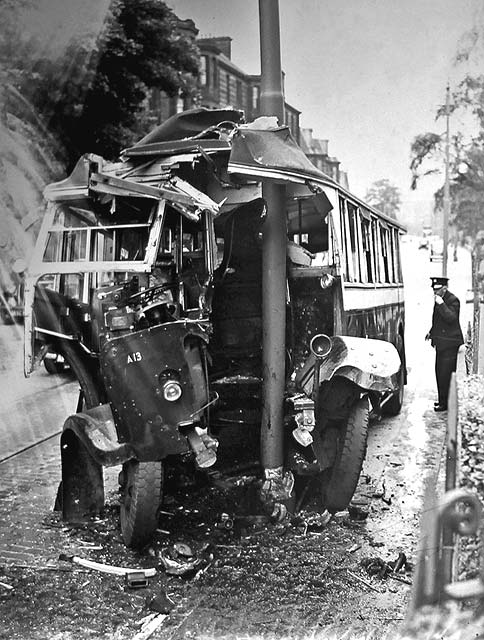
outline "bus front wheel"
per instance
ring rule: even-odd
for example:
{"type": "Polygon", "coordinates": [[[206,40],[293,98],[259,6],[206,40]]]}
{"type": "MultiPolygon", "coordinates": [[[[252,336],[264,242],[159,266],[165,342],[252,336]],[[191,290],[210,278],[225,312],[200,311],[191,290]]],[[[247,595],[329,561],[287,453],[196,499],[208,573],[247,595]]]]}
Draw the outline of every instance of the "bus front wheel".
{"type": "Polygon", "coordinates": [[[350,409],[346,423],[341,425],[338,433],[336,445],[337,449],[334,464],[322,476],[323,501],[325,508],[332,513],[346,509],[350,503],[357,486],[366,452],[369,420],[369,405],[368,396],[364,397],[356,401],[350,409]]]}
{"type": "Polygon", "coordinates": [[[157,527],[158,511],[162,499],[163,481],[163,462],[139,462],[134,459],[124,463],[120,476],[121,494],[120,522],[122,536],[126,545],[133,548],[140,548],[146,545],[151,539],[157,527]]]}

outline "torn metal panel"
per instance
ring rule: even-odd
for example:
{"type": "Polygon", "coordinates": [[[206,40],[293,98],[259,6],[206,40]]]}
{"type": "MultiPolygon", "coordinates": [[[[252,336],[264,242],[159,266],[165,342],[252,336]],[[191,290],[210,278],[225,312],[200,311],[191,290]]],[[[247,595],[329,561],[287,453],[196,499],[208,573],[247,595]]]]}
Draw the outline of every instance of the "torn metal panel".
{"type": "Polygon", "coordinates": [[[179,140],[168,142],[158,142],[128,149],[123,152],[123,157],[130,158],[139,157],[162,156],[174,156],[184,154],[193,153],[201,155],[203,150],[207,153],[226,152],[230,151],[231,145],[229,141],[225,140],[212,139],[206,140],[188,139],[186,140],[179,140]]]}
{"type": "Polygon", "coordinates": [[[44,191],[44,198],[49,202],[76,200],[80,200],[89,196],[88,188],[89,186],[89,175],[94,169],[97,171],[101,170],[105,162],[103,158],[95,154],[84,154],[78,161],[70,175],[63,180],[47,185],[44,191]]]}
{"type": "Polygon", "coordinates": [[[257,130],[240,127],[232,138],[232,147],[228,167],[229,173],[239,173],[267,178],[272,178],[292,182],[305,182],[309,180],[335,184],[330,178],[316,168],[309,160],[292,136],[288,127],[282,127],[270,130],[257,130]]]}
{"type": "Polygon", "coordinates": [[[144,145],[155,143],[198,137],[203,134],[207,135],[215,128],[220,128],[228,123],[232,126],[243,123],[244,119],[243,111],[231,108],[221,109],[207,109],[202,107],[185,111],[172,116],[144,137],[137,143],[127,151],[138,148],[144,145]]]}
{"type": "MultiPolygon", "coordinates": [[[[192,207],[198,210],[207,209],[214,213],[218,213],[218,205],[207,196],[185,181],[177,177],[173,177],[166,183],[175,188],[174,190],[166,188],[165,186],[154,186],[136,181],[121,178],[103,173],[96,173],[91,175],[89,183],[90,190],[99,193],[106,193],[114,196],[119,195],[130,197],[143,197],[157,199],[164,199],[175,205],[181,205],[184,207],[192,207]]],[[[195,219],[199,219],[197,214],[195,219]]]]}

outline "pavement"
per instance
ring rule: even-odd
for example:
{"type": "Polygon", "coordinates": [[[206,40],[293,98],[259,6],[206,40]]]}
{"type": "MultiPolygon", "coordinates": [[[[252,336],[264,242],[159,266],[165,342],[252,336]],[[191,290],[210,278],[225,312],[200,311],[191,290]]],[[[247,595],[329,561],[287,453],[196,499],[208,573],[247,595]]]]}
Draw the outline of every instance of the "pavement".
{"type": "MultiPolygon", "coordinates": [[[[50,438],[39,445],[23,452],[0,464],[0,571],[2,566],[30,567],[42,569],[58,568],[59,554],[80,555],[85,551],[77,536],[72,536],[73,529],[62,521],[61,514],[53,510],[61,473],[59,442],[59,435],[50,438]]],[[[118,471],[117,467],[105,471],[106,494],[115,491],[118,471]]]]}
{"type": "Polygon", "coordinates": [[[22,566],[42,567],[57,566],[57,559],[62,548],[67,542],[66,532],[62,530],[55,515],[51,516],[60,474],[59,438],[53,438],[0,464],[1,489],[0,494],[0,564],[22,566]]]}

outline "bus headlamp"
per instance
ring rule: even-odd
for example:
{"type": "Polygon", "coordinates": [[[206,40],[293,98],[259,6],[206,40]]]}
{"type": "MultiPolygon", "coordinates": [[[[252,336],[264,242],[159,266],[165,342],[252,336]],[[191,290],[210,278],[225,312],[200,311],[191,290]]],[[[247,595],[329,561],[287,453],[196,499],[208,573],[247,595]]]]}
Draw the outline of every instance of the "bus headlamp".
{"type": "Polygon", "coordinates": [[[312,338],[310,344],[310,349],[313,354],[316,358],[322,358],[329,354],[331,350],[332,346],[332,338],[324,334],[318,334],[312,338]]]}
{"type": "Polygon", "coordinates": [[[320,285],[322,289],[328,289],[332,287],[335,281],[335,277],[332,275],[328,273],[327,273],[320,277],[320,285]]]}
{"type": "Polygon", "coordinates": [[[177,401],[181,397],[182,393],[182,388],[179,382],[175,380],[166,380],[162,386],[163,396],[166,401],[173,402],[177,401]]]}

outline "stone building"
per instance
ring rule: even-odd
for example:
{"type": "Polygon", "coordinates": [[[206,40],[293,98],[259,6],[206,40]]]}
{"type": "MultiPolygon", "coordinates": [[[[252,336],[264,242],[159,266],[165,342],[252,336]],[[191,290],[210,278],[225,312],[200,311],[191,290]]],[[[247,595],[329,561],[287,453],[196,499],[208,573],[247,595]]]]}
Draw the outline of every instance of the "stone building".
{"type": "Polygon", "coordinates": [[[299,143],[302,149],[311,162],[321,171],[327,175],[347,189],[349,189],[348,182],[348,178],[346,172],[342,171],[340,167],[340,161],[336,158],[329,155],[328,149],[329,145],[328,140],[313,137],[313,128],[301,128],[299,143]]]}
{"type": "MultiPolygon", "coordinates": [[[[197,90],[191,94],[168,97],[155,92],[150,102],[150,108],[154,122],[161,123],[173,114],[195,107],[218,108],[230,106],[244,111],[246,120],[250,122],[260,116],[260,98],[261,76],[248,74],[234,64],[231,58],[231,50],[232,38],[227,36],[198,38],[198,31],[192,20],[184,20],[179,23],[185,35],[195,40],[200,50],[200,72],[197,90]]],[[[328,155],[328,141],[314,138],[312,129],[300,127],[300,111],[285,101],[285,122],[295,139],[315,166],[348,189],[348,175],[340,169],[340,160],[328,155]]]]}

